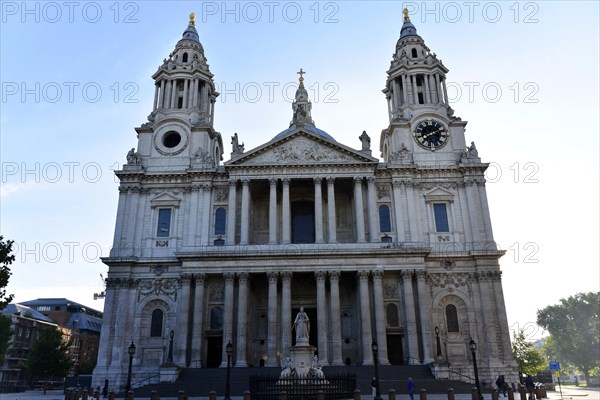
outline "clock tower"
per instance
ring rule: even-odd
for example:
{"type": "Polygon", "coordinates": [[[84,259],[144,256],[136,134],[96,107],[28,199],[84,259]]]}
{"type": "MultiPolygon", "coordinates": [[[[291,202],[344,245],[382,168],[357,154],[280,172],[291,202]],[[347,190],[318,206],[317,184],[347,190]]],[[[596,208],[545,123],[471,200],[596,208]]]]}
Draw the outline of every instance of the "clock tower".
{"type": "Polygon", "coordinates": [[[408,15],[408,10],[404,8],[404,21],[390,67],[384,92],[388,101],[390,125],[381,134],[380,149],[385,163],[392,164],[404,164],[413,162],[421,165],[442,164],[453,164],[459,161],[464,154],[466,148],[464,134],[466,122],[455,116],[449,104],[446,87],[446,74],[448,70],[429,48],[418,34],[408,15]]]}

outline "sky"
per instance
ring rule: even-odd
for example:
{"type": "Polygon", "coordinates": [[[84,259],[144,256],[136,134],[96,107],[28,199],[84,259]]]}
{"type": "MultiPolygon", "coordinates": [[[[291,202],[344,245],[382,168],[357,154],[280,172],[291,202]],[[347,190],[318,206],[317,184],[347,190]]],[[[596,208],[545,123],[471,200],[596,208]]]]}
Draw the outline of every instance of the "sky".
{"type": "Polygon", "coordinates": [[[475,142],[483,162],[489,163],[486,184],[495,240],[506,253],[500,260],[510,330],[523,328],[532,340],[545,334],[535,323],[537,310],[577,293],[600,290],[599,244],[599,2],[569,1],[505,2],[287,1],[227,2],[139,1],[41,2],[1,1],[0,6],[0,162],[1,166],[0,235],[13,241],[16,258],[8,288],[17,302],[46,297],[65,297],[102,311],[103,303],[92,295],[103,290],[102,279],[109,269],[99,259],[109,254],[113,237],[119,184],[112,171],[120,169],[128,150],[137,145],[135,127],[144,123],[153,106],[154,86],[151,76],[174,48],[188,24],[190,11],[197,13],[196,26],[219,92],[215,114],[215,127],[224,138],[226,156],[230,151],[229,138],[237,132],[247,151],[269,140],[289,125],[299,69],[306,71],[305,80],[313,106],[311,114],[317,126],[345,145],[360,149],[359,136],[364,129],[372,138],[374,156],[378,156],[379,134],[388,124],[387,105],[382,90],[402,24],[402,8],[407,7],[419,34],[450,70],[447,76],[448,95],[456,115],[467,121],[466,140],[475,142]]]}

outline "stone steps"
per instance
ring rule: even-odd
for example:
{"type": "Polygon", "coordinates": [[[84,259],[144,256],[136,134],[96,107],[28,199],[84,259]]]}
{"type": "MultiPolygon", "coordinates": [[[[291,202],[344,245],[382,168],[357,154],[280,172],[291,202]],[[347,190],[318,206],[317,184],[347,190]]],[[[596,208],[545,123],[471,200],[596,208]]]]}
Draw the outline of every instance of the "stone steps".
{"type": "MultiPolygon", "coordinates": [[[[189,368],[181,371],[178,380],[173,383],[152,384],[147,386],[135,389],[135,397],[150,397],[151,390],[157,390],[160,397],[176,397],[178,392],[183,389],[189,397],[199,397],[208,396],[210,391],[215,390],[219,396],[223,396],[225,392],[226,378],[226,368],[189,368]]],[[[415,382],[417,392],[423,387],[430,393],[447,393],[448,388],[452,387],[456,393],[470,393],[473,385],[457,381],[445,380],[435,380],[427,366],[412,366],[378,366],[381,394],[388,393],[390,388],[394,388],[398,394],[406,394],[406,384],[408,377],[412,377],[415,382]]],[[[231,396],[242,396],[244,391],[248,390],[250,377],[256,375],[278,376],[282,368],[264,368],[231,368],[230,389],[231,396]]],[[[343,367],[322,367],[326,377],[329,374],[350,373],[356,376],[357,386],[363,394],[371,394],[371,380],[374,375],[374,366],[345,366],[343,367]]]]}

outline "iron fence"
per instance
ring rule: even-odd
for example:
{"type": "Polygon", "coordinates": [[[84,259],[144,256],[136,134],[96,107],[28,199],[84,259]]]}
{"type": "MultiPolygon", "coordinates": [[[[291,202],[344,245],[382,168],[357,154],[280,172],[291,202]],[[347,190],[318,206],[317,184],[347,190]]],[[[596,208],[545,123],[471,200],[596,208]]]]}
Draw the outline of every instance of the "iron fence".
{"type": "Polygon", "coordinates": [[[324,379],[310,378],[295,378],[279,379],[279,377],[261,375],[257,375],[250,377],[249,385],[253,400],[278,400],[280,396],[284,391],[288,400],[316,400],[318,392],[322,391],[325,399],[332,400],[350,399],[354,397],[354,392],[356,388],[356,375],[348,373],[341,373],[343,374],[329,375],[324,379]]]}

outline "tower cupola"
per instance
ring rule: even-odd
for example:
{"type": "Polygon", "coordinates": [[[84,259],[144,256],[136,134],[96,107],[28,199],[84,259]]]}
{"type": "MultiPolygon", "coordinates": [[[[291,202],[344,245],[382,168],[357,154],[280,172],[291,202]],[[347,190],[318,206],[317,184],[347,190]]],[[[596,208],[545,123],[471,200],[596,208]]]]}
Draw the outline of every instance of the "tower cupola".
{"type": "Polygon", "coordinates": [[[182,38],[177,43],[173,52],[166,58],[153,76],[156,88],[153,111],[149,118],[150,122],[156,123],[165,118],[178,117],[189,120],[192,124],[213,127],[214,104],[219,93],[216,91],[212,73],[210,71],[199,36],[195,26],[195,14],[192,13],[187,27],[183,33],[182,38]]]}

